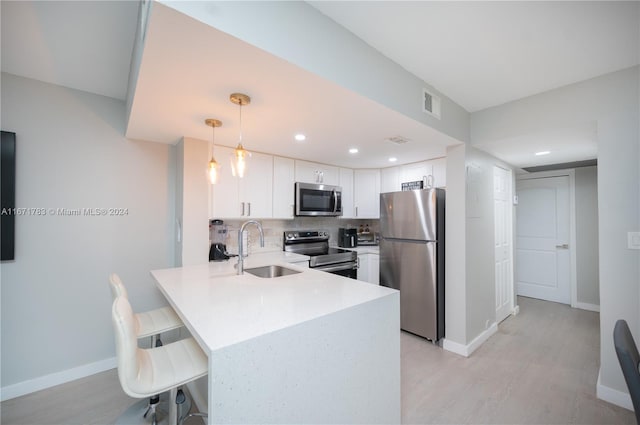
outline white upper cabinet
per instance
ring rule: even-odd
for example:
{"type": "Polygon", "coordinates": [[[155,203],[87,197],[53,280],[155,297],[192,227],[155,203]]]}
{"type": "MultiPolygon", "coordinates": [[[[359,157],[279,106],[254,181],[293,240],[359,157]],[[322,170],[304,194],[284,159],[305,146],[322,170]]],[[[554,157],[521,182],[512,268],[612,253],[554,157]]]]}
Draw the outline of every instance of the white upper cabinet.
{"type": "Polygon", "coordinates": [[[290,219],[294,217],[294,196],[295,174],[295,165],[293,159],[280,157],[273,157],[273,218],[290,219]]]}
{"type": "Polygon", "coordinates": [[[433,168],[432,174],[433,174],[434,187],[441,188],[446,187],[446,159],[444,156],[443,158],[439,158],[428,161],[432,166],[433,168]]]}
{"type": "Polygon", "coordinates": [[[313,183],[333,185],[339,185],[340,177],[339,168],[333,166],[305,161],[295,160],[295,180],[298,182],[313,183]]]}
{"type": "Polygon", "coordinates": [[[394,192],[401,190],[400,179],[400,167],[390,167],[381,170],[381,193],[394,192]]]}
{"type": "Polygon", "coordinates": [[[409,164],[401,166],[401,184],[406,182],[423,181],[425,184],[425,188],[428,181],[432,181],[433,170],[433,166],[429,162],[425,161],[412,164],[409,164]]]}
{"type": "Polygon", "coordinates": [[[354,197],[355,217],[360,218],[379,218],[380,212],[380,170],[376,169],[363,169],[354,171],[354,197]]]}
{"type": "Polygon", "coordinates": [[[339,181],[339,185],[342,189],[342,207],[343,213],[342,218],[355,218],[354,203],[354,170],[345,168],[339,168],[339,174],[340,178],[339,181]]]}
{"type": "Polygon", "coordinates": [[[231,159],[235,149],[223,147],[216,147],[215,152],[216,158],[221,165],[217,183],[212,186],[212,197],[211,218],[271,218],[273,214],[272,208],[273,204],[272,196],[273,190],[273,156],[253,152],[247,162],[244,178],[233,177],[231,170],[231,159]]]}
{"type": "Polygon", "coordinates": [[[402,183],[419,181],[423,181],[426,185],[431,183],[433,187],[446,187],[446,158],[438,158],[436,159],[400,166],[387,168],[381,170],[381,193],[400,191],[402,190],[402,183]]]}

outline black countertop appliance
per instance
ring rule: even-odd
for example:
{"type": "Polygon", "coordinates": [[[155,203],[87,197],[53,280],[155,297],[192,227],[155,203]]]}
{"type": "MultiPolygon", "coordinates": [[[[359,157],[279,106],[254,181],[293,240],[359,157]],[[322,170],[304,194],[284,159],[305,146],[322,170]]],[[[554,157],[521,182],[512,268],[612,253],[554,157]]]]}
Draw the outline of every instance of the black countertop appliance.
{"type": "Polygon", "coordinates": [[[339,228],[338,239],[338,246],[346,248],[353,248],[357,246],[358,239],[357,232],[357,228],[339,228]]]}

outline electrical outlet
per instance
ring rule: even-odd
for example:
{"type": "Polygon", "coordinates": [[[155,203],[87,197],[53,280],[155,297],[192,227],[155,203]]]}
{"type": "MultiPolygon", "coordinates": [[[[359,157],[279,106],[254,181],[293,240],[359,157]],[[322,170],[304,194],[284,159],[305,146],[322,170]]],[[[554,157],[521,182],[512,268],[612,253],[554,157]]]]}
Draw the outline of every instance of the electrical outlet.
{"type": "Polygon", "coordinates": [[[628,249],[633,249],[640,250],[640,232],[628,232],[628,249]]]}

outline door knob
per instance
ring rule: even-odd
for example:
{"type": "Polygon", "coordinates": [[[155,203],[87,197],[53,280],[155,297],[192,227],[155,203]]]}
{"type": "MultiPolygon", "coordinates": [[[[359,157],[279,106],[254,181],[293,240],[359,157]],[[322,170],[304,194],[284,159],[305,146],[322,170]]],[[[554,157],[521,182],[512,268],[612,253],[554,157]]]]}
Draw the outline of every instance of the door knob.
{"type": "Polygon", "coordinates": [[[569,245],[567,244],[564,244],[560,245],[556,245],[556,248],[563,249],[568,249],[569,247],[569,245]]]}

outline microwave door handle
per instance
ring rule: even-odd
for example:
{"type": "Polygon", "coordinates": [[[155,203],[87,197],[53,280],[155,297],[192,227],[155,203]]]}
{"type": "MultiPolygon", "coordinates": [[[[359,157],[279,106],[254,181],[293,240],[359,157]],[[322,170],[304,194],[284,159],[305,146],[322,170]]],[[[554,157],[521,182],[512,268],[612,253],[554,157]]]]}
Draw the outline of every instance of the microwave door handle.
{"type": "Polygon", "coordinates": [[[333,196],[334,204],[333,213],[336,213],[338,208],[338,197],[337,192],[334,188],[333,192],[333,196]]]}

